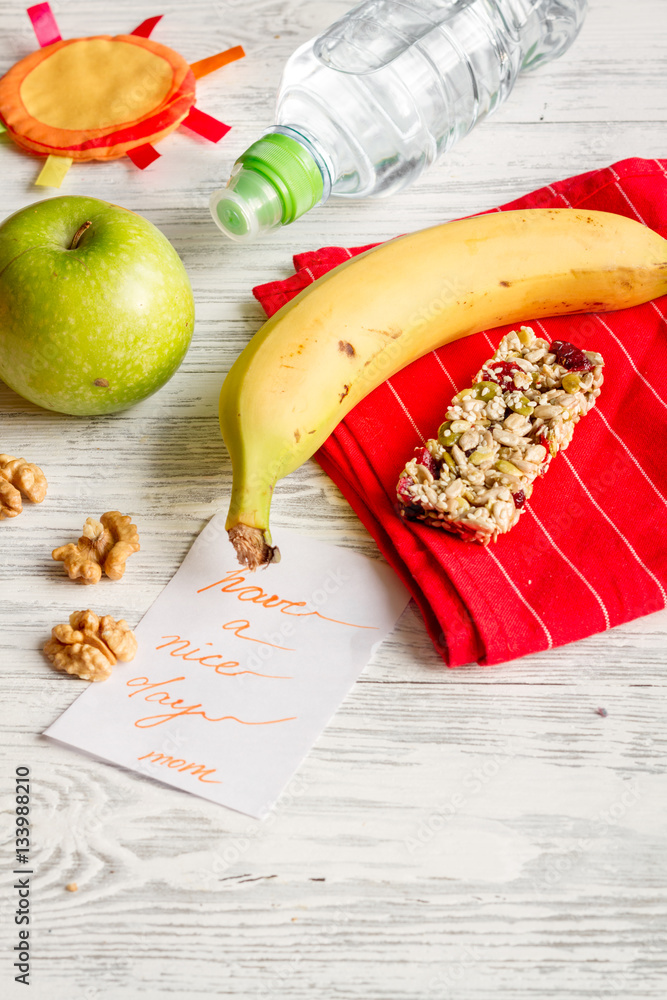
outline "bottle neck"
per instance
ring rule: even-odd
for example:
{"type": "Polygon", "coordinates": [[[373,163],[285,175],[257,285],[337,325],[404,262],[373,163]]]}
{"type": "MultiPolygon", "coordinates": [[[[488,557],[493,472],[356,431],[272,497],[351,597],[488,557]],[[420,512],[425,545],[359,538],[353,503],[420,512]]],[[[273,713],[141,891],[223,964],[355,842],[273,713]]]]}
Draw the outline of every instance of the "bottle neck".
{"type": "Polygon", "coordinates": [[[335,175],[335,168],[330,155],[317,141],[314,137],[309,135],[305,129],[287,125],[276,125],[267,130],[263,135],[281,135],[286,136],[299,144],[314,163],[321,176],[322,182],[322,194],[317,204],[323,204],[329,199],[335,175]]]}

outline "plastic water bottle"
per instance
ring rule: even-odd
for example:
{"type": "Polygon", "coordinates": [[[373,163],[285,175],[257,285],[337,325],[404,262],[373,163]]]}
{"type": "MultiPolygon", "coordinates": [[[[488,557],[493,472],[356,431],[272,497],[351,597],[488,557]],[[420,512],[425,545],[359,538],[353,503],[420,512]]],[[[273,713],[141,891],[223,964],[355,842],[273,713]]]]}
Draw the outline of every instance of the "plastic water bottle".
{"type": "Polygon", "coordinates": [[[562,54],[574,40],[586,14],[587,0],[364,0],[317,37],[303,45],[288,59],[279,89],[275,125],[238,158],[227,186],[211,195],[210,208],[216,224],[232,239],[245,242],[289,223],[332,196],[354,198],[389,195],[412,183],[425,169],[505,100],[520,72],[534,68],[562,54]]]}

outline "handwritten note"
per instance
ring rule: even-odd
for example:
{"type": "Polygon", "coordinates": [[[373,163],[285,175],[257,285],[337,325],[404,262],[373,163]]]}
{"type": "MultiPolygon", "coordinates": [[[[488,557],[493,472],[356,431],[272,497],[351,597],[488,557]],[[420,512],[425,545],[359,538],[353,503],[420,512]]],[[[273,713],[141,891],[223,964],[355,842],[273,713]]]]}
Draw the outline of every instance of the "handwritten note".
{"type": "Polygon", "coordinates": [[[133,662],[117,665],[109,681],[91,685],[44,734],[55,740],[258,818],[268,811],[360,673],[376,645],[389,633],[410,597],[391,570],[382,562],[281,529],[282,561],[254,574],[239,567],[226,535],[223,515],[216,515],[201,533],[176,574],[135,630],[140,648],[133,662]]]}

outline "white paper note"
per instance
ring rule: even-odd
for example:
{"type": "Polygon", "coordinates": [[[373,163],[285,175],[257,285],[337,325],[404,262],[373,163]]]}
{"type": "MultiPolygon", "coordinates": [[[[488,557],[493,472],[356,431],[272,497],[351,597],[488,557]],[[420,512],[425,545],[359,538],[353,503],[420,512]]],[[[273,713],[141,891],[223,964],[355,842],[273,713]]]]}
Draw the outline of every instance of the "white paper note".
{"type": "Polygon", "coordinates": [[[177,573],[135,629],[139,647],[135,660],[117,665],[108,681],[92,684],[45,733],[50,738],[258,818],[266,814],[370,658],[374,647],[389,633],[409,600],[409,593],[385,563],[281,529],[282,561],[254,574],[239,566],[224,529],[224,515],[216,515],[200,534],[177,573]]]}

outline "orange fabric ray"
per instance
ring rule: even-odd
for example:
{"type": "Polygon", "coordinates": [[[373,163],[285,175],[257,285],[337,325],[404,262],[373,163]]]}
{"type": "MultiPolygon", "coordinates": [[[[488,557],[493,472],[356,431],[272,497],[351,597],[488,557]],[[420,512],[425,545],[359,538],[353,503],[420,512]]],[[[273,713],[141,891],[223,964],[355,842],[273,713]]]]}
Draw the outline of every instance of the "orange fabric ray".
{"type": "Polygon", "coordinates": [[[199,79],[209,74],[219,68],[229,63],[244,57],[245,53],[243,47],[239,45],[214,55],[192,63],[190,67],[196,79],[199,79]]]}

